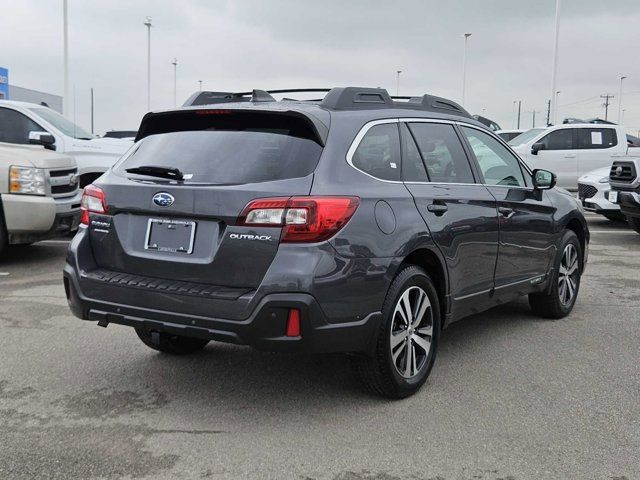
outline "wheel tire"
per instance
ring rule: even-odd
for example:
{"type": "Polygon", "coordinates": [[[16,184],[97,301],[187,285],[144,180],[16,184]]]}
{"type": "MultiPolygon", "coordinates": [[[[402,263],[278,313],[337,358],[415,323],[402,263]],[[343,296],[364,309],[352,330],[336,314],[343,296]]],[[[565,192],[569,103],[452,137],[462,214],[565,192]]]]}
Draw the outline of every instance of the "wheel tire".
{"type": "Polygon", "coordinates": [[[528,296],[531,309],[536,314],[546,318],[559,319],[568,315],[573,310],[579,291],[580,282],[583,269],[583,260],[581,244],[577,236],[573,231],[567,230],[563,236],[554,266],[554,271],[551,281],[551,285],[546,292],[532,294],[528,296]],[[567,270],[567,262],[569,265],[569,269],[573,268],[573,260],[564,258],[567,254],[574,259],[572,252],[576,253],[574,273],[567,275],[561,273],[561,269],[567,270]],[[572,288],[568,285],[573,285],[573,295],[570,294],[572,288]]]}
{"type": "Polygon", "coordinates": [[[135,331],[142,342],[149,347],[160,352],[176,355],[184,355],[196,352],[203,349],[209,342],[209,340],[173,335],[163,332],[154,332],[139,328],[136,328],[135,331]],[[158,333],[157,342],[154,342],[153,333],[158,333]]]}
{"type": "Polygon", "coordinates": [[[356,373],[367,389],[377,394],[394,399],[405,398],[417,392],[425,382],[434,364],[440,331],[440,314],[439,301],[436,289],[431,279],[423,269],[416,266],[410,265],[405,267],[396,275],[385,298],[382,311],[382,319],[376,333],[374,350],[371,356],[353,357],[353,365],[356,373]],[[403,317],[398,310],[405,293],[411,305],[412,324],[408,325],[402,322],[403,317]],[[418,296],[429,303],[421,318],[417,319],[416,311],[420,311],[418,296]],[[399,370],[405,369],[410,357],[415,362],[410,362],[409,377],[404,376],[399,370]],[[399,339],[402,335],[404,340],[396,343],[395,347],[391,346],[392,336],[399,339]],[[424,345],[428,336],[430,341],[428,353],[420,345],[424,345]],[[411,353],[407,357],[407,341],[411,346],[411,353]],[[418,337],[422,340],[419,344],[414,337],[418,337]],[[412,374],[415,365],[416,374],[412,374]],[[392,352],[396,353],[395,361],[392,352]]]}
{"type": "Polygon", "coordinates": [[[640,234],[640,217],[627,217],[627,220],[629,224],[636,232],[640,234]]]}

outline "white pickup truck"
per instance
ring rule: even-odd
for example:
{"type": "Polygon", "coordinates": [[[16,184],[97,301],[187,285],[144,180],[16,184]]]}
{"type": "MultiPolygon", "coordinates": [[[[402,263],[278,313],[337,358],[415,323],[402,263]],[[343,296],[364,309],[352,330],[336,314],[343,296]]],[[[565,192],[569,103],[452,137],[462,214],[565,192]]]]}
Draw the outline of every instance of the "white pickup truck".
{"type": "Polygon", "coordinates": [[[80,187],[82,188],[100,176],[114,164],[134,143],[129,139],[107,138],[99,138],[84,130],[55,111],[45,106],[29,103],[5,100],[0,100],[0,142],[19,144],[37,144],[51,150],[70,155],[77,162],[80,187]]]}
{"type": "Polygon", "coordinates": [[[573,191],[578,190],[578,178],[598,168],[611,166],[614,161],[626,156],[628,147],[624,128],[618,125],[600,124],[580,124],[575,123],[558,125],[546,128],[533,129],[518,136],[508,143],[532,169],[547,169],[557,174],[557,185],[573,191]]]}
{"type": "Polygon", "coordinates": [[[38,146],[20,145],[0,143],[0,255],[9,244],[27,244],[76,230],[79,224],[81,195],[78,184],[76,162],[69,156],[50,151],[38,146]]]}

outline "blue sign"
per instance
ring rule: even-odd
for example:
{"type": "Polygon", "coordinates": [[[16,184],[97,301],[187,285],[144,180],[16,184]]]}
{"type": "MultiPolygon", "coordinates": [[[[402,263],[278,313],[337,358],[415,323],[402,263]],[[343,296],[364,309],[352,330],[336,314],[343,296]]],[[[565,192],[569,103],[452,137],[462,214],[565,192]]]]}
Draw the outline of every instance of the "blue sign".
{"type": "Polygon", "coordinates": [[[9,99],[9,74],[8,69],[0,67],[0,99],[9,99]]]}

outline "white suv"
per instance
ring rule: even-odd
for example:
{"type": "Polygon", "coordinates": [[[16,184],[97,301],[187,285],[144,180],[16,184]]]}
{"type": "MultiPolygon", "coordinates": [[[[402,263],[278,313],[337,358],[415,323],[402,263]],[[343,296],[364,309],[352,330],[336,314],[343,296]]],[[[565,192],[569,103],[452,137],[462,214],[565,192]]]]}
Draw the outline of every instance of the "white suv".
{"type": "Polygon", "coordinates": [[[578,187],[578,178],[598,168],[605,167],[610,167],[614,160],[627,155],[627,147],[626,134],[623,128],[617,125],[593,124],[564,124],[542,129],[533,129],[517,137],[509,142],[512,147],[532,169],[545,169],[556,173],[559,186],[575,191],[578,187]]]}
{"type": "Polygon", "coordinates": [[[0,100],[0,142],[19,144],[39,144],[50,150],[70,155],[76,162],[78,166],[78,174],[81,188],[91,183],[115,163],[128,149],[133,144],[130,140],[107,138],[99,138],[86,131],[50,108],[37,104],[14,101],[0,100]]]}

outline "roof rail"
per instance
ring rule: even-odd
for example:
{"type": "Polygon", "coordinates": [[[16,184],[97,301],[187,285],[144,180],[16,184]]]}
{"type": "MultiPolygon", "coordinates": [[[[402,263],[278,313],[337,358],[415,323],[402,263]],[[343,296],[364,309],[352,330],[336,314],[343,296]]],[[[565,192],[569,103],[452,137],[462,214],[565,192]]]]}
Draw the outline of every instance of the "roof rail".
{"type": "Polygon", "coordinates": [[[457,103],[447,99],[427,94],[419,97],[401,96],[390,96],[386,89],[379,88],[357,87],[336,87],[331,89],[325,88],[310,88],[267,90],[255,90],[248,92],[218,92],[202,91],[194,93],[182,106],[208,105],[222,103],[247,102],[274,102],[273,94],[281,94],[319,92],[327,93],[322,100],[316,99],[310,101],[319,102],[319,106],[332,110],[396,108],[400,109],[423,110],[445,114],[452,114],[472,118],[470,114],[457,103]]]}

